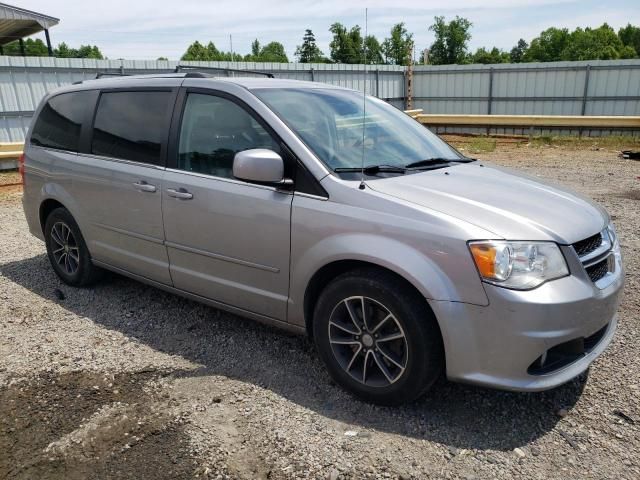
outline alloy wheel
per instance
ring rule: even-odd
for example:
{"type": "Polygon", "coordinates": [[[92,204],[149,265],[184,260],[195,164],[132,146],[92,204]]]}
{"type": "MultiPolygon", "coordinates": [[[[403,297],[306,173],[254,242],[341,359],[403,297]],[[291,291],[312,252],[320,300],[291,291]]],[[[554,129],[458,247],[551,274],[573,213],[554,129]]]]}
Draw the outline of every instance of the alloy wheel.
{"type": "Polygon", "coordinates": [[[69,226],[63,222],[56,222],[51,229],[52,251],[53,258],[57,265],[61,267],[66,274],[73,275],[78,271],[80,259],[78,243],[69,226]]]}
{"type": "Polygon", "coordinates": [[[401,378],[406,369],[408,360],[408,343],[402,326],[388,308],[374,299],[362,295],[342,299],[334,308],[329,319],[329,340],[333,354],[343,370],[355,380],[369,387],[383,387],[391,385],[401,378]]]}

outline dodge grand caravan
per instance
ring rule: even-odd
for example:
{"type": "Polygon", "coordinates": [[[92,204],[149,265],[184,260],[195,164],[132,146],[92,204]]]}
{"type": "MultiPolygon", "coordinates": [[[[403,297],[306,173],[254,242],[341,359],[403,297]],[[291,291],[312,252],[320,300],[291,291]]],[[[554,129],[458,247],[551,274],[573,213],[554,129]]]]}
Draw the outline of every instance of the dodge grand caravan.
{"type": "Polygon", "coordinates": [[[624,277],[619,242],[607,211],[591,201],[564,189],[462,155],[415,121],[381,100],[330,85],[266,78],[218,78],[192,71],[186,73],[91,80],[60,89],[43,98],[28,132],[23,160],[24,209],[31,233],[44,240],[53,271],[67,284],[80,287],[94,283],[104,268],[237,314],[309,334],[334,381],[361,398],[384,405],[410,401],[425,392],[443,371],[450,380],[518,391],[538,391],[558,386],[586,370],[612,340],[624,277]]]}

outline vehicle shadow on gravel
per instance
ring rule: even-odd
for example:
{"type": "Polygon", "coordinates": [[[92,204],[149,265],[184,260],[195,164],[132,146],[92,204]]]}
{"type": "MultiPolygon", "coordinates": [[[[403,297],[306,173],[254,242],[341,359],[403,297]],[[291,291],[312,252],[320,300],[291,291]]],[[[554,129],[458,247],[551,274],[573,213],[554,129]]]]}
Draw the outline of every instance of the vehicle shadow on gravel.
{"type": "Polygon", "coordinates": [[[585,375],[559,388],[543,393],[509,393],[451,383],[443,380],[421,400],[411,405],[395,408],[379,407],[354,399],[331,382],[310,341],[182,298],[116,275],[110,276],[92,289],[76,289],[62,285],[52,272],[46,256],[40,255],[21,261],[0,265],[0,273],[12,281],[80,316],[167,354],[179,356],[203,366],[192,373],[176,372],[176,375],[210,376],[221,375],[268,389],[287,399],[326,417],[350,424],[353,429],[372,429],[440,443],[453,449],[508,450],[525,445],[553,429],[559,419],[555,413],[559,408],[570,409],[579,399],[586,381],[585,375]],[[58,287],[64,294],[65,299],[59,300],[54,292],[58,287]]]}

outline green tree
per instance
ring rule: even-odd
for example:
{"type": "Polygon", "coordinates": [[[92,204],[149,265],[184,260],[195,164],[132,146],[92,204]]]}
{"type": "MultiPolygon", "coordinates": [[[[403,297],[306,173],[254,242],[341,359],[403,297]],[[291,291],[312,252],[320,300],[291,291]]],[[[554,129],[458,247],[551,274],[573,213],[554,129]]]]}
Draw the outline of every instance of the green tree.
{"type": "Polygon", "coordinates": [[[264,62],[271,62],[288,63],[288,58],[286,54],[284,46],[280,42],[272,41],[260,49],[260,53],[257,61],[264,62]]]}
{"type": "Polygon", "coordinates": [[[333,39],[330,43],[330,55],[332,60],[337,63],[354,64],[363,63],[363,40],[360,27],[357,25],[348,30],[345,26],[338,22],[332,24],[329,30],[333,35],[333,39]]]}
{"type": "MultiPolygon", "coordinates": [[[[630,47],[634,49],[635,55],[633,56],[640,56],[640,27],[634,26],[629,24],[625,27],[621,28],[618,32],[618,36],[625,47],[630,47]]],[[[622,57],[622,54],[620,58],[634,58],[627,56],[622,57]]],[[[629,55],[630,51],[629,49],[624,49],[629,55]]]]}
{"type": "Polygon", "coordinates": [[[473,24],[468,19],[457,16],[447,24],[443,16],[434,17],[434,23],[428,28],[435,33],[435,41],[430,47],[430,62],[433,64],[460,64],[468,62],[468,53],[467,46],[471,36],[469,31],[473,24]]]}
{"type": "MultiPolygon", "coordinates": [[[[210,41],[205,48],[204,60],[213,61],[223,61],[227,60],[225,53],[218,50],[214,43],[210,41]]],[[[230,53],[229,56],[230,58],[230,53]]]]}
{"type": "Polygon", "coordinates": [[[203,46],[198,40],[189,45],[185,53],[182,55],[181,60],[188,61],[205,61],[210,60],[209,55],[207,48],[203,46]]]}
{"type": "Polygon", "coordinates": [[[168,58],[163,56],[161,56],[157,58],[157,61],[168,61],[168,58]]]}
{"type": "Polygon", "coordinates": [[[560,29],[552,27],[545,30],[537,37],[532,40],[529,47],[526,52],[523,59],[528,62],[542,62],[559,61],[563,59],[563,53],[569,44],[571,36],[567,28],[560,29]]]}
{"type": "Polygon", "coordinates": [[[301,45],[297,46],[295,54],[300,63],[318,63],[326,61],[325,57],[319,47],[317,46],[315,37],[311,29],[306,29],[305,33],[303,37],[303,41],[301,45]]]}
{"type": "Polygon", "coordinates": [[[205,46],[198,41],[194,41],[187,49],[186,52],[182,55],[181,60],[190,61],[242,61],[243,57],[242,55],[235,53],[220,51],[213,42],[210,42],[205,46]]]}
{"type": "Polygon", "coordinates": [[[469,59],[471,63],[482,64],[510,63],[510,54],[501,50],[494,46],[490,51],[484,48],[478,48],[474,54],[470,55],[469,59]]]}
{"type": "Polygon", "coordinates": [[[570,34],[569,41],[561,55],[561,60],[590,60],[594,59],[605,60],[616,59],[620,57],[620,52],[623,47],[622,42],[613,29],[606,23],[596,29],[588,28],[577,28],[570,34]]]}
{"type": "Polygon", "coordinates": [[[104,58],[97,46],[87,45],[81,45],[78,50],[77,58],[83,58],[102,59],[104,58]]]}
{"type": "Polygon", "coordinates": [[[103,55],[97,46],[87,45],[82,45],[77,49],[69,47],[66,43],[62,42],[58,46],[54,51],[54,56],[61,58],[81,58],[104,59],[103,55]]]}
{"type": "Polygon", "coordinates": [[[399,65],[407,65],[411,57],[411,51],[413,44],[413,35],[408,33],[403,22],[393,26],[391,30],[390,37],[385,40],[382,45],[382,49],[387,63],[399,65]]]}
{"type": "Polygon", "coordinates": [[[527,42],[521,38],[515,46],[511,50],[509,55],[511,63],[521,63],[527,50],[528,46],[527,42]]]}
{"type": "Polygon", "coordinates": [[[65,42],[61,42],[55,50],[54,48],[54,54],[56,57],[63,58],[73,58],[76,53],[75,49],[71,49],[65,42]]]}
{"type": "Polygon", "coordinates": [[[384,64],[383,51],[383,47],[375,36],[371,35],[367,35],[364,40],[365,58],[367,64],[375,65],[378,64],[384,64]]]}
{"type": "Polygon", "coordinates": [[[260,55],[261,48],[258,39],[256,39],[252,42],[251,49],[251,55],[255,58],[257,59],[260,55]]]}
{"type": "MultiPolygon", "coordinates": [[[[43,41],[39,39],[29,39],[24,40],[25,54],[27,56],[48,56],[48,51],[47,47],[43,41]]],[[[19,41],[15,41],[10,43],[3,46],[4,55],[16,55],[18,56],[22,54],[20,48],[19,41]]]]}
{"type": "Polygon", "coordinates": [[[619,58],[624,59],[629,59],[638,58],[638,56],[637,52],[633,46],[629,45],[624,45],[619,51],[619,58]]]}

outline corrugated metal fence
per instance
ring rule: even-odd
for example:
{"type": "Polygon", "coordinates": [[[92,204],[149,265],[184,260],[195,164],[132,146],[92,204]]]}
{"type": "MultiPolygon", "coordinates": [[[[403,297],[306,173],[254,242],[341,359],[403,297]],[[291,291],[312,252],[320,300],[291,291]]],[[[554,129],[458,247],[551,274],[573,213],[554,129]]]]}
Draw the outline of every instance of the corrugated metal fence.
{"type": "MultiPolygon", "coordinates": [[[[618,60],[613,61],[565,62],[530,64],[420,66],[414,67],[413,90],[413,108],[423,108],[426,113],[491,114],[612,115],[640,115],[640,60],[618,60]]],[[[43,57],[14,57],[0,56],[0,141],[22,141],[33,111],[44,94],[52,89],[80,80],[95,78],[97,72],[130,74],[172,72],[178,61],[153,61],[66,59],[43,57]]],[[[405,67],[385,65],[373,66],[329,64],[290,64],[238,62],[179,62],[195,66],[235,68],[270,72],[277,77],[322,82],[362,90],[382,98],[400,108],[404,107],[407,89],[405,67]]],[[[491,129],[497,133],[525,133],[514,129],[491,129]]],[[[474,131],[470,128],[456,129],[447,126],[446,131],[474,131]]],[[[589,131],[582,134],[598,134],[603,132],[589,131]]]]}
{"type": "MultiPolygon", "coordinates": [[[[404,107],[405,89],[404,67],[388,65],[368,66],[366,74],[364,65],[318,64],[294,64],[235,62],[195,62],[116,60],[66,59],[43,57],[16,57],[0,56],[0,142],[15,141],[22,141],[34,110],[45,93],[55,88],[78,81],[96,78],[96,73],[122,73],[127,74],[166,73],[173,72],[178,64],[205,67],[217,67],[252,70],[273,73],[276,77],[321,82],[362,90],[366,87],[368,92],[386,100],[400,108],[404,107]]],[[[221,76],[234,74],[221,72],[221,76]]]]}
{"type": "MultiPolygon", "coordinates": [[[[517,115],[640,115],[640,60],[616,60],[612,61],[594,61],[483,65],[418,66],[414,67],[414,108],[423,108],[425,113],[442,114],[494,114],[517,115]]],[[[492,129],[493,133],[517,134],[528,133],[517,129],[492,129]]],[[[582,134],[607,134],[624,132],[615,132],[593,130],[582,134]]],[[[445,131],[474,131],[469,128],[456,128],[446,127],[445,131]]],[[[565,130],[561,133],[580,133],[576,131],[565,130]]]]}

